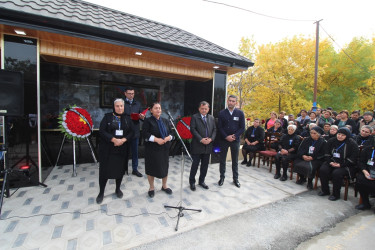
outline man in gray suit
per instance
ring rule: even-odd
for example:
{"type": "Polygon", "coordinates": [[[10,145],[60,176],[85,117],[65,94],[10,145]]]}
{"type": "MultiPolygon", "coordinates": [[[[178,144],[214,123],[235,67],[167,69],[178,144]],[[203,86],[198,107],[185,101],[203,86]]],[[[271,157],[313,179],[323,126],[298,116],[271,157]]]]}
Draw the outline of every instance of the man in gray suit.
{"type": "Polygon", "coordinates": [[[201,163],[199,181],[199,185],[205,189],[209,188],[205,183],[205,178],[207,173],[209,161],[210,154],[212,151],[212,146],[216,136],[216,128],[215,121],[213,116],[208,114],[210,106],[208,102],[202,101],[199,105],[199,113],[193,115],[191,120],[190,129],[193,136],[191,144],[191,152],[193,160],[190,173],[189,181],[191,190],[194,191],[196,190],[195,183],[195,176],[197,172],[200,161],[201,163]]]}

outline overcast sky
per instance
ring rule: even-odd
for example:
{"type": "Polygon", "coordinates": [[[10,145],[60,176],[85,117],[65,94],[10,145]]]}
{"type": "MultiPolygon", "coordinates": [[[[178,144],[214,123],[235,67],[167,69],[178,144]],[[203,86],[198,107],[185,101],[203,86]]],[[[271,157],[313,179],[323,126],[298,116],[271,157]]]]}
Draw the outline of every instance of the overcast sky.
{"type": "MultiPolygon", "coordinates": [[[[368,38],[375,37],[375,0],[358,0],[354,1],[344,0],[238,0],[211,0],[239,7],[255,12],[271,16],[288,19],[309,20],[307,21],[285,21],[267,17],[222,5],[200,0],[85,0],[93,3],[149,19],[183,29],[232,51],[237,52],[241,37],[253,37],[258,44],[274,43],[288,37],[301,34],[308,36],[315,37],[316,26],[313,20],[322,20],[321,25],[335,40],[342,47],[356,37],[362,36],[368,38]]],[[[329,36],[320,28],[320,40],[329,36]]]]}

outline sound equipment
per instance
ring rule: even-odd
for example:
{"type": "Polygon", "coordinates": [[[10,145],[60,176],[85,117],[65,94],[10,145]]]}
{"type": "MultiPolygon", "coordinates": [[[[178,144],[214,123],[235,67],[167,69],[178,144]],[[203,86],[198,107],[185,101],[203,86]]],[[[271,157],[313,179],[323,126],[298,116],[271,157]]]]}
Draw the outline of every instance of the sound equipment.
{"type": "Polygon", "coordinates": [[[24,112],[24,84],[23,73],[19,72],[10,71],[4,70],[0,70],[0,116],[23,116],[24,112]]]}

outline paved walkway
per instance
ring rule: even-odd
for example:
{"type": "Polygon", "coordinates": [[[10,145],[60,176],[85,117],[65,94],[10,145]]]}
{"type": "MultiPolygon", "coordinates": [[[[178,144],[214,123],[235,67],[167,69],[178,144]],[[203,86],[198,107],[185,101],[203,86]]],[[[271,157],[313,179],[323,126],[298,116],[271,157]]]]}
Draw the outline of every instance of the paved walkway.
{"type": "MultiPolygon", "coordinates": [[[[295,180],[283,182],[274,179],[265,166],[260,168],[239,166],[241,188],[235,187],[232,182],[231,165],[227,163],[227,176],[222,187],[218,187],[219,169],[218,164],[210,164],[206,182],[211,189],[205,190],[198,186],[194,193],[189,189],[188,180],[190,165],[187,160],[183,175],[184,179],[182,193],[182,205],[188,208],[202,209],[202,212],[184,211],[184,216],[180,218],[179,231],[175,231],[178,210],[172,209],[165,209],[164,205],[178,206],[180,201],[180,190],[181,164],[180,157],[170,158],[169,185],[173,191],[173,195],[168,195],[161,191],[161,180],[156,182],[157,191],[152,199],[147,196],[148,186],[146,177],[125,176],[122,189],[125,196],[120,200],[114,195],[115,183],[111,180],[107,186],[104,200],[101,205],[97,205],[95,201],[98,191],[98,168],[96,164],[79,164],[77,177],[71,177],[72,165],[62,166],[54,169],[46,181],[48,188],[37,187],[23,188],[14,193],[12,197],[5,199],[0,225],[0,246],[5,249],[125,249],[150,244],[207,226],[224,221],[225,219],[264,207],[271,206],[276,202],[291,198],[306,191],[306,187],[294,184],[295,180]]],[[[143,167],[143,159],[139,164],[143,167]]],[[[144,172],[141,166],[139,171],[144,172]]]]}

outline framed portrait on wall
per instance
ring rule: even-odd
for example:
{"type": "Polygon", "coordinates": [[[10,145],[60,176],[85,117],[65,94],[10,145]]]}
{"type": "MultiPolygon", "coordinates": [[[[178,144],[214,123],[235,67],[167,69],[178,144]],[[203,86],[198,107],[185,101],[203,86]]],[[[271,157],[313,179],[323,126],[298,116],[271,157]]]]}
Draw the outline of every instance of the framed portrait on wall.
{"type": "Polygon", "coordinates": [[[135,92],[134,99],[141,103],[141,107],[145,108],[150,106],[152,103],[161,101],[160,87],[151,85],[136,84],[122,83],[118,82],[100,81],[100,108],[112,108],[113,101],[117,98],[121,98],[125,99],[126,98],[124,93],[127,87],[133,87],[135,92]]]}

